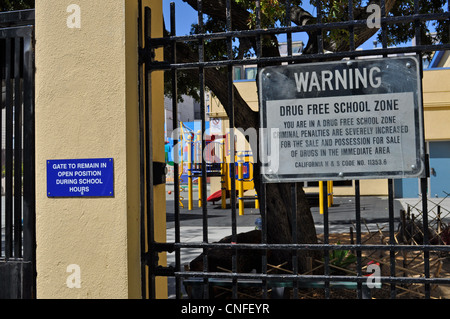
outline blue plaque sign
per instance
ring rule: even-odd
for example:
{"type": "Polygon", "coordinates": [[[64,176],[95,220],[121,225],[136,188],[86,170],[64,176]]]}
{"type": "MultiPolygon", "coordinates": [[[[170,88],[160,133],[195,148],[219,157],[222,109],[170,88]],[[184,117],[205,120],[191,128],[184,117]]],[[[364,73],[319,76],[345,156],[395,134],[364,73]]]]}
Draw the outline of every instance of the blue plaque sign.
{"type": "Polygon", "coordinates": [[[47,161],[47,197],[114,197],[114,162],[112,158],[101,158],[99,159],[82,159],[50,160],[47,161]]]}

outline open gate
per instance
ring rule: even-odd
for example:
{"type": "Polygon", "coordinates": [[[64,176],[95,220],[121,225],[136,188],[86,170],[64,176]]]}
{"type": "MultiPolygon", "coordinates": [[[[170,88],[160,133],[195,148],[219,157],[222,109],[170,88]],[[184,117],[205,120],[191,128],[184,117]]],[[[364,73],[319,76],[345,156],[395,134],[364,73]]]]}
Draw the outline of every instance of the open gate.
{"type": "Polygon", "coordinates": [[[0,244],[0,299],[27,299],[36,297],[35,285],[35,193],[34,98],[34,10],[26,10],[0,13],[0,74],[2,94],[0,106],[0,161],[2,169],[1,179],[2,181],[0,209],[1,213],[0,224],[1,233],[0,244]]]}
{"type": "MultiPolygon", "coordinates": [[[[267,198],[267,184],[261,182],[258,191],[261,237],[258,243],[238,242],[238,225],[236,182],[241,177],[231,174],[231,192],[229,214],[231,235],[228,241],[210,243],[208,228],[212,212],[208,205],[206,196],[201,197],[201,221],[199,225],[199,242],[185,242],[181,240],[181,232],[180,181],[177,177],[182,169],[178,163],[174,162],[174,240],[167,243],[157,243],[153,237],[153,185],[164,182],[162,175],[164,164],[152,162],[151,129],[150,125],[151,107],[148,102],[148,89],[146,95],[141,93],[142,154],[141,158],[143,185],[141,190],[143,219],[148,223],[142,226],[150,231],[143,241],[143,279],[143,296],[155,298],[155,278],[159,276],[173,279],[176,299],[186,297],[183,287],[190,291],[189,296],[193,297],[210,298],[217,287],[227,291],[233,299],[248,295],[248,287],[255,289],[262,298],[280,298],[280,291],[289,291],[289,297],[299,298],[305,288],[317,288],[327,299],[335,289],[350,288],[358,299],[367,297],[367,261],[364,256],[374,251],[381,252],[387,256],[383,262],[385,271],[378,278],[378,285],[388,288],[388,296],[393,299],[404,292],[406,285],[419,285],[422,290],[418,295],[427,298],[431,297],[431,286],[435,284],[450,285],[450,278],[435,278],[431,272],[431,255],[449,254],[450,246],[430,243],[431,235],[425,232],[420,243],[411,246],[411,241],[399,241],[396,236],[398,220],[394,212],[394,185],[392,177],[388,179],[387,221],[386,244],[363,242],[364,221],[361,216],[360,180],[354,180],[355,189],[352,220],[354,224],[355,238],[350,244],[331,243],[330,219],[327,196],[321,197],[323,208],[322,220],[323,232],[322,241],[315,244],[298,243],[294,236],[290,243],[274,243],[267,240],[267,229],[273,226],[268,223],[267,198]],[[320,272],[315,271],[300,273],[296,261],[291,261],[292,268],[281,271],[268,265],[268,253],[275,250],[292,252],[292,257],[307,251],[320,251],[323,255],[320,272]],[[417,270],[419,276],[409,276],[398,261],[399,256],[412,251],[419,251],[422,264],[417,270]],[[209,271],[208,263],[212,262],[208,255],[215,250],[229,252],[230,268],[223,271],[209,271]],[[261,261],[255,272],[238,271],[238,256],[256,251],[261,261]],[[195,248],[202,252],[200,270],[184,269],[181,260],[185,251],[195,248]],[[343,253],[353,252],[355,267],[352,272],[334,272],[339,266],[335,261],[343,253]],[[174,255],[174,264],[166,268],[158,264],[158,255],[161,251],[174,255]]],[[[176,36],[175,4],[171,4],[171,19],[167,35],[161,38],[151,38],[150,33],[151,10],[147,7],[140,18],[145,41],[140,46],[141,76],[141,88],[148,88],[151,71],[166,71],[166,79],[170,79],[172,96],[176,97],[179,73],[185,70],[193,71],[197,74],[200,100],[202,134],[206,129],[205,98],[208,84],[206,70],[215,70],[226,74],[226,81],[221,83],[226,89],[228,104],[224,105],[229,118],[230,140],[234,141],[234,130],[236,118],[234,80],[234,68],[250,65],[257,65],[259,70],[263,67],[272,65],[319,62],[331,60],[356,59],[371,56],[387,58],[392,55],[417,54],[421,73],[423,55],[428,52],[450,49],[449,43],[421,43],[422,21],[449,20],[450,16],[447,6],[439,13],[420,13],[419,0],[415,1],[410,15],[398,17],[385,14],[386,1],[374,1],[380,11],[381,48],[365,50],[356,50],[355,30],[366,25],[367,21],[355,17],[352,0],[348,1],[347,12],[339,22],[322,22],[322,1],[317,1],[315,7],[317,14],[315,23],[294,26],[289,20],[284,27],[263,28],[261,24],[261,10],[260,1],[255,1],[255,27],[251,30],[238,30],[236,21],[232,21],[233,10],[237,10],[232,0],[219,1],[225,6],[221,16],[226,17],[223,32],[206,33],[203,22],[203,14],[212,11],[208,1],[188,1],[197,7],[199,19],[197,33],[187,36],[176,36]],[[401,47],[388,47],[387,29],[394,26],[410,24],[416,38],[412,45],[401,47]],[[264,54],[263,40],[279,34],[287,35],[287,55],[272,57],[264,54]],[[297,32],[308,32],[310,37],[315,37],[315,51],[308,54],[293,54],[292,34],[297,32]],[[348,40],[348,48],[334,52],[324,52],[327,31],[344,30],[348,40]],[[234,57],[233,46],[234,39],[246,39],[254,48],[254,56],[249,59],[234,57]],[[215,41],[225,41],[227,56],[217,60],[206,58],[206,45],[215,41]],[[194,56],[177,57],[177,48],[187,44],[194,49],[194,56]],[[153,51],[162,46],[168,54],[165,61],[155,61],[153,51]]],[[[429,225],[427,190],[427,177],[421,177],[420,181],[421,189],[421,215],[419,228],[428,229],[429,225]]],[[[199,191],[206,195],[208,174],[206,159],[202,158],[199,191]]],[[[296,222],[296,184],[292,183],[290,200],[283,203],[293,208],[290,220],[296,222]]],[[[177,98],[172,98],[173,128],[179,128],[177,98]]],[[[290,0],[284,2],[288,18],[293,14],[290,0]]],[[[233,155],[229,165],[231,172],[236,171],[237,165],[233,155]]],[[[409,218],[405,213],[402,217],[405,232],[409,218]]],[[[327,185],[323,182],[323,193],[329,193],[327,185]]],[[[231,142],[230,153],[235,154],[235,146],[231,142]]],[[[206,139],[202,138],[202,150],[206,148],[206,139]]],[[[174,135],[174,144],[179,143],[178,137],[174,135]]]]}

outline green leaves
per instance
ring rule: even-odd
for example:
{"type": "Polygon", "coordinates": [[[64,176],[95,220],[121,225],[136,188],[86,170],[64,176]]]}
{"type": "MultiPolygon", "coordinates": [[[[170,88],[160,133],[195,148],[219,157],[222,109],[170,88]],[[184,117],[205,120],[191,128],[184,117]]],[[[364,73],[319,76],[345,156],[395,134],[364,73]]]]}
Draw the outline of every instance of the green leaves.
{"type": "MultiPolygon", "coordinates": [[[[290,21],[286,21],[286,0],[260,0],[261,26],[263,28],[271,28],[280,25],[284,26],[291,23],[290,21]]],[[[250,17],[247,23],[250,29],[254,29],[256,26],[257,10],[255,1],[243,0],[235,0],[236,4],[237,3],[250,12],[250,17]]],[[[290,5],[300,6],[303,2],[300,0],[292,0],[290,5]]]]}
{"type": "Polygon", "coordinates": [[[5,11],[20,10],[34,8],[34,0],[0,0],[0,11],[5,11]]]}
{"type": "MultiPolygon", "coordinates": [[[[350,250],[332,250],[330,253],[330,264],[339,268],[341,268],[345,269],[350,265],[356,262],[356,255],[352,254],[350,250]]],[[[340,245],[340,242],[338,242],[337,245],[340,245]]],[[[336,269],[331,269],[334,270],[336,269]]]]}
{"type": "MultiPolygon", "coordinates": [[[[449,43],[449,21],[446,19],[429,22],[420,21],[421,40],[421,44],[432,44],[433,42],[444,43],[449,43]]],[[[402,24],[389,24],[386,26],[387,30],[387,41],[388,46],[393,46],[405,43],[410,40],[415,36],[415,27],[414,23],[406,23],[402,24]]],[[[419,1],[419,13],[421,14],[442,13],[446,11],[447,4],[447,0],[431,0],[427,1],[419,1]]],[[[391,16],[406,16],[415,14],[414,1],[410,0],[404,0],[400,1],[397,1],[390,13],[391,16]]],[[[381,34],[378,39],[381,41],[381,34]]]]}

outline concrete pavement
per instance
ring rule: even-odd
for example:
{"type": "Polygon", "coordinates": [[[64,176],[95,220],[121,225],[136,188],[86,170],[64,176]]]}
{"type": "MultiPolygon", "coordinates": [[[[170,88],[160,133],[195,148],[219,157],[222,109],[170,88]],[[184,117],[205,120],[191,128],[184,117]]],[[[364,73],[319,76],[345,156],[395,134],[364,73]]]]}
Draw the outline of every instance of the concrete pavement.
{"type": "MultiPolygon", "coordinates": [[[[361,210],[362,232],[371,231],[377,231],[380,227],[385,231],[389,230],[389,224],[388,197],[363,196],[360,198],[361,210]]],[[[191,212],[187,208],[188,191],[181,192],[181,196],[185,198],[183,201],[185,208],[180,208],[180,234],[182,243],[203,243],[203,209],[198,207],[197,194],[198,189],[194,188],[194,208],[191,212]]],[[[333,206],[329,208],[329,233],[340,233],[349,232],[351,227],[355,225],[355,197],[335,197],[333,206]]],[[[208,203],[207,208],[208,217],[206,226],[208,242],[214,242],[232,234],[232,224],[231,211],[228,200],[227,209],[221,209],[220,203],[208,203]]],[[[259,210],[254,208],[254,201],[246,201],[245,216],[239,216],[238,208],[236,211],[237,233],[249,231],[255,229],[255,220],[260,217],[259,210]]],[[[400,218],[400,210],[406,210],[409,204],[411,208],[411,212],[417,216],[422,209],[421,199],[394,199],[394,227],[396,232],[400,218]]],[[[441,207],[441,215],[446,223],[450,222],[450,198],[428,198],[429,219],[430,225],[437,212],[437,206],[441,207]]],[[[174,226],[174,196],[173,191],[171,195],[167,194],[167,242],[174,242],[175,231],[174,226]]],[[[319,207],[313,206],[311,210],[315,223],[317,234],[323,233],[324,227],[323,216],[319,211],[319,207]]],[[[198,249],[183,249],[181,256],[181,261],[184,265],[189,262],[202,252],[198,249]]],[[[175,258],[169,254],[168,259],[169,264],[173,264],[175,258]]],[[[169,190],[172,185],[167,185],[169,190]]]]}

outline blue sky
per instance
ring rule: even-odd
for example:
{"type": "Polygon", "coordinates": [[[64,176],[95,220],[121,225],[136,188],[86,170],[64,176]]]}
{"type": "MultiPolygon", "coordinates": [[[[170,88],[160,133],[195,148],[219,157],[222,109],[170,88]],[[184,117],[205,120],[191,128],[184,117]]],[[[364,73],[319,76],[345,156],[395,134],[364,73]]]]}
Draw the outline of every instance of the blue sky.
{"type": "MultiPolygon", "coordinates": [[[[189,34],[190,30],[191,24],[196,23],[198,18],[196,10],[194,10],[187,4],[181,0],[163,0],[163,10],[167,29],[170,25],[170,3],[173,2],[175,3],[176,16],[176,23],[177,35],[185,35],[189,34]]],[[[293,35],[293,41],[300,40],[304,41],[306,46],[308,38],[305,33],[298,33],[293,35]]],[[[373,42],[376,38],[376,35],[369,40],[361,47],[364,49],[373,49],[373,42]]],[[[303,7],[311,13],[314,17],[316,14],[315,8],[310,5],[308,0],[304,2],[308,4],[303,7]]],[[[279,40],[284,42],[287,38],[283,35],[280,35],[279,40]]]]}

